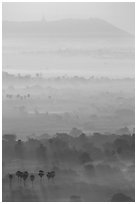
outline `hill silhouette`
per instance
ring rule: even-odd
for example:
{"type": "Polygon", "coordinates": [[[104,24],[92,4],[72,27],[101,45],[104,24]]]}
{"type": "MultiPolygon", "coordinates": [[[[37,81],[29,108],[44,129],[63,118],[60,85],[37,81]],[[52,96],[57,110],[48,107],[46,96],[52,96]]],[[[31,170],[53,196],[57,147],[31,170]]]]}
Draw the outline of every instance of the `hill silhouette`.
{"type": "Polygon", "coordinates": [[[3,21],[3,36],[31,36],[35,36],[56,37],[130,37],[131,35],[121,29],[120,29],[113,25],[101,19],[95,18],[92,18],[88,19],[67,19],[55,21],[49,21],[51,22],[45,21],[37,21],[21,22],[3,21]]]}

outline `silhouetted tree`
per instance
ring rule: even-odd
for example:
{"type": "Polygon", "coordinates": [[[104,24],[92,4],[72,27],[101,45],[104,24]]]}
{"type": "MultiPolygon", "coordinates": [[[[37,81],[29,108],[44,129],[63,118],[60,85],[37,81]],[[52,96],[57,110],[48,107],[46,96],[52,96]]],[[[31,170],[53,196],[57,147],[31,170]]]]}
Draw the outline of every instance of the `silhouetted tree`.
{"type": "Polygon", "coordinates": [[[20,171],[20,184],[23,178],[23,172],[20,171]]]}
{"type": "Polygon", "coordinates": [[[12,184],[13,174],[9,174],[9,184],[11,188],[12,186],[12,184]]]}
{"type": "Polygon", "coordinates": [[[32,185],[33,187],[33,183],[35,179],[35,177],[32,173],[30,176],[31,183],[32,181],[32,185]]]}
{"type": "Polygon", "coordinates": [[[28,178],[29,174],[26,170],[24,173],[23,171],[23,175],[24,185],[25,186],[27,178],[28,178]]]}
{"type": "Polygon", "coordinates": [[[16,175],[18,177],[18,181],[19,183],[21,173],[22,172],[18,171],[17,170],[16,175]]]}
{"type": "Polygon", "coordinates": [[[55,171],[50,171],[52,172],[48,172],[47,175],[48,180],[52,179],[53,180],[55,176],[55,171]]]}
{"type": "Polygon", "coordinates": [[[41,182],[42,180],[43,175],[44,177],[44,171],[43,170],[39,170],[38,176],[39,174],[40,178],[41,182]]]}

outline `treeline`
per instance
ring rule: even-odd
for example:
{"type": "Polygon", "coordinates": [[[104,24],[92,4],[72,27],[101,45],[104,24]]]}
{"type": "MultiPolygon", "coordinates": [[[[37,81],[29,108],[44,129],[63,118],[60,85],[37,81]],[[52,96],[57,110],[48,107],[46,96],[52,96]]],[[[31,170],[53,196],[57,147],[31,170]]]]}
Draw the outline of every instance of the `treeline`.
{"type": "Polygon", "coordinates": [[[121,78],[114,79],[116,78],[102,77],[104,76],[100,77],[90,76],[88,78],[80,76],[72,76],[72,77],[64,75],[64,76],[49,77],[49,78],[44,76],[44,74],[40,73],[35,73],[35,75],[27,74],[24,75],[24,74],[19,73],[16,75],[3,71],[2,74],[3,79],[18,80],[18,79],[21,80],[37,80],[39,79],[44,80],[48,82],[49,80],[49,82],[53,81],[57,82],[64,81],[64,80],[68,82],[70,81],[71,82],[101,82],[106,82],[104,81],[108,82],[115,81],[113,82],[118,81],[118,82],[123,81],[133,81],[133,78],[125,78],[119,79],[121,78]]]}
{"type": "Polygon", "coordinates": [[[17,140],[16,135],[8,134],[3,135],[2,139],[3,147],[2,149],[3,153],[3,161],[12,159],[33,160],[44,161],[48,160],[53,161],[56,163],[63,162],[63,163],[67,162],[77,164],[84,164],[95,161],[102,160],[105,158],[111,160],[119,158],[124,159],[134,159],[135,153],[135,134],[131,135],[125,135],[121,136],[115,135],[106,135],[98,133],[94,133],[93,135],[89,136],[83,133],[78,136],[79,137],[74,137],[66,133],[57,133],[54,137],[50,138],[37,138],[39,139],[30,138],[29,137],[27,141],[17,140]]]}

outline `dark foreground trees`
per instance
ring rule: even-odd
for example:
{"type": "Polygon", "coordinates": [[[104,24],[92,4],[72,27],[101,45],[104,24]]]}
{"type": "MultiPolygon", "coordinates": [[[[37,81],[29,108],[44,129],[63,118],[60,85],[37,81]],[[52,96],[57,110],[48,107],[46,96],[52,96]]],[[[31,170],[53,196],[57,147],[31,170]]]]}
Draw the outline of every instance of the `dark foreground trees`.
{"type": "Polygon", "coordinates": [[[112,202],[134,202],[129,196],[125,195],[122,193],[117,193],[113,195],[111,201],[112,202]]]}

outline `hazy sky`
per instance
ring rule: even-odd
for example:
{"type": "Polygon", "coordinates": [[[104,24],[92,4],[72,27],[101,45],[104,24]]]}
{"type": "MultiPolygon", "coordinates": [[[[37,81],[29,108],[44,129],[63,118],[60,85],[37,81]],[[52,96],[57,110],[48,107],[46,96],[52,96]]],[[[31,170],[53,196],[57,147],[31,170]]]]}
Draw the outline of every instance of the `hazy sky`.
{"type": "Polygon", "coordinates": [[[135,15],[135,3],[123,2],[125,3],[105,3],[107,2],[101,3],[91,3],[93,2],[85,3],[82,2],[78,3],[64,3],[32,3],[27,3],[23,2],[25,3],[3,3],[3,20],[20,21],[40,20],[45,15],[45,19],[50,21],[51,20],[55,20],[67,18],[86,18],[95,17],[104,19],[121,28],[129,32],[134,33],[135,15]]]}

